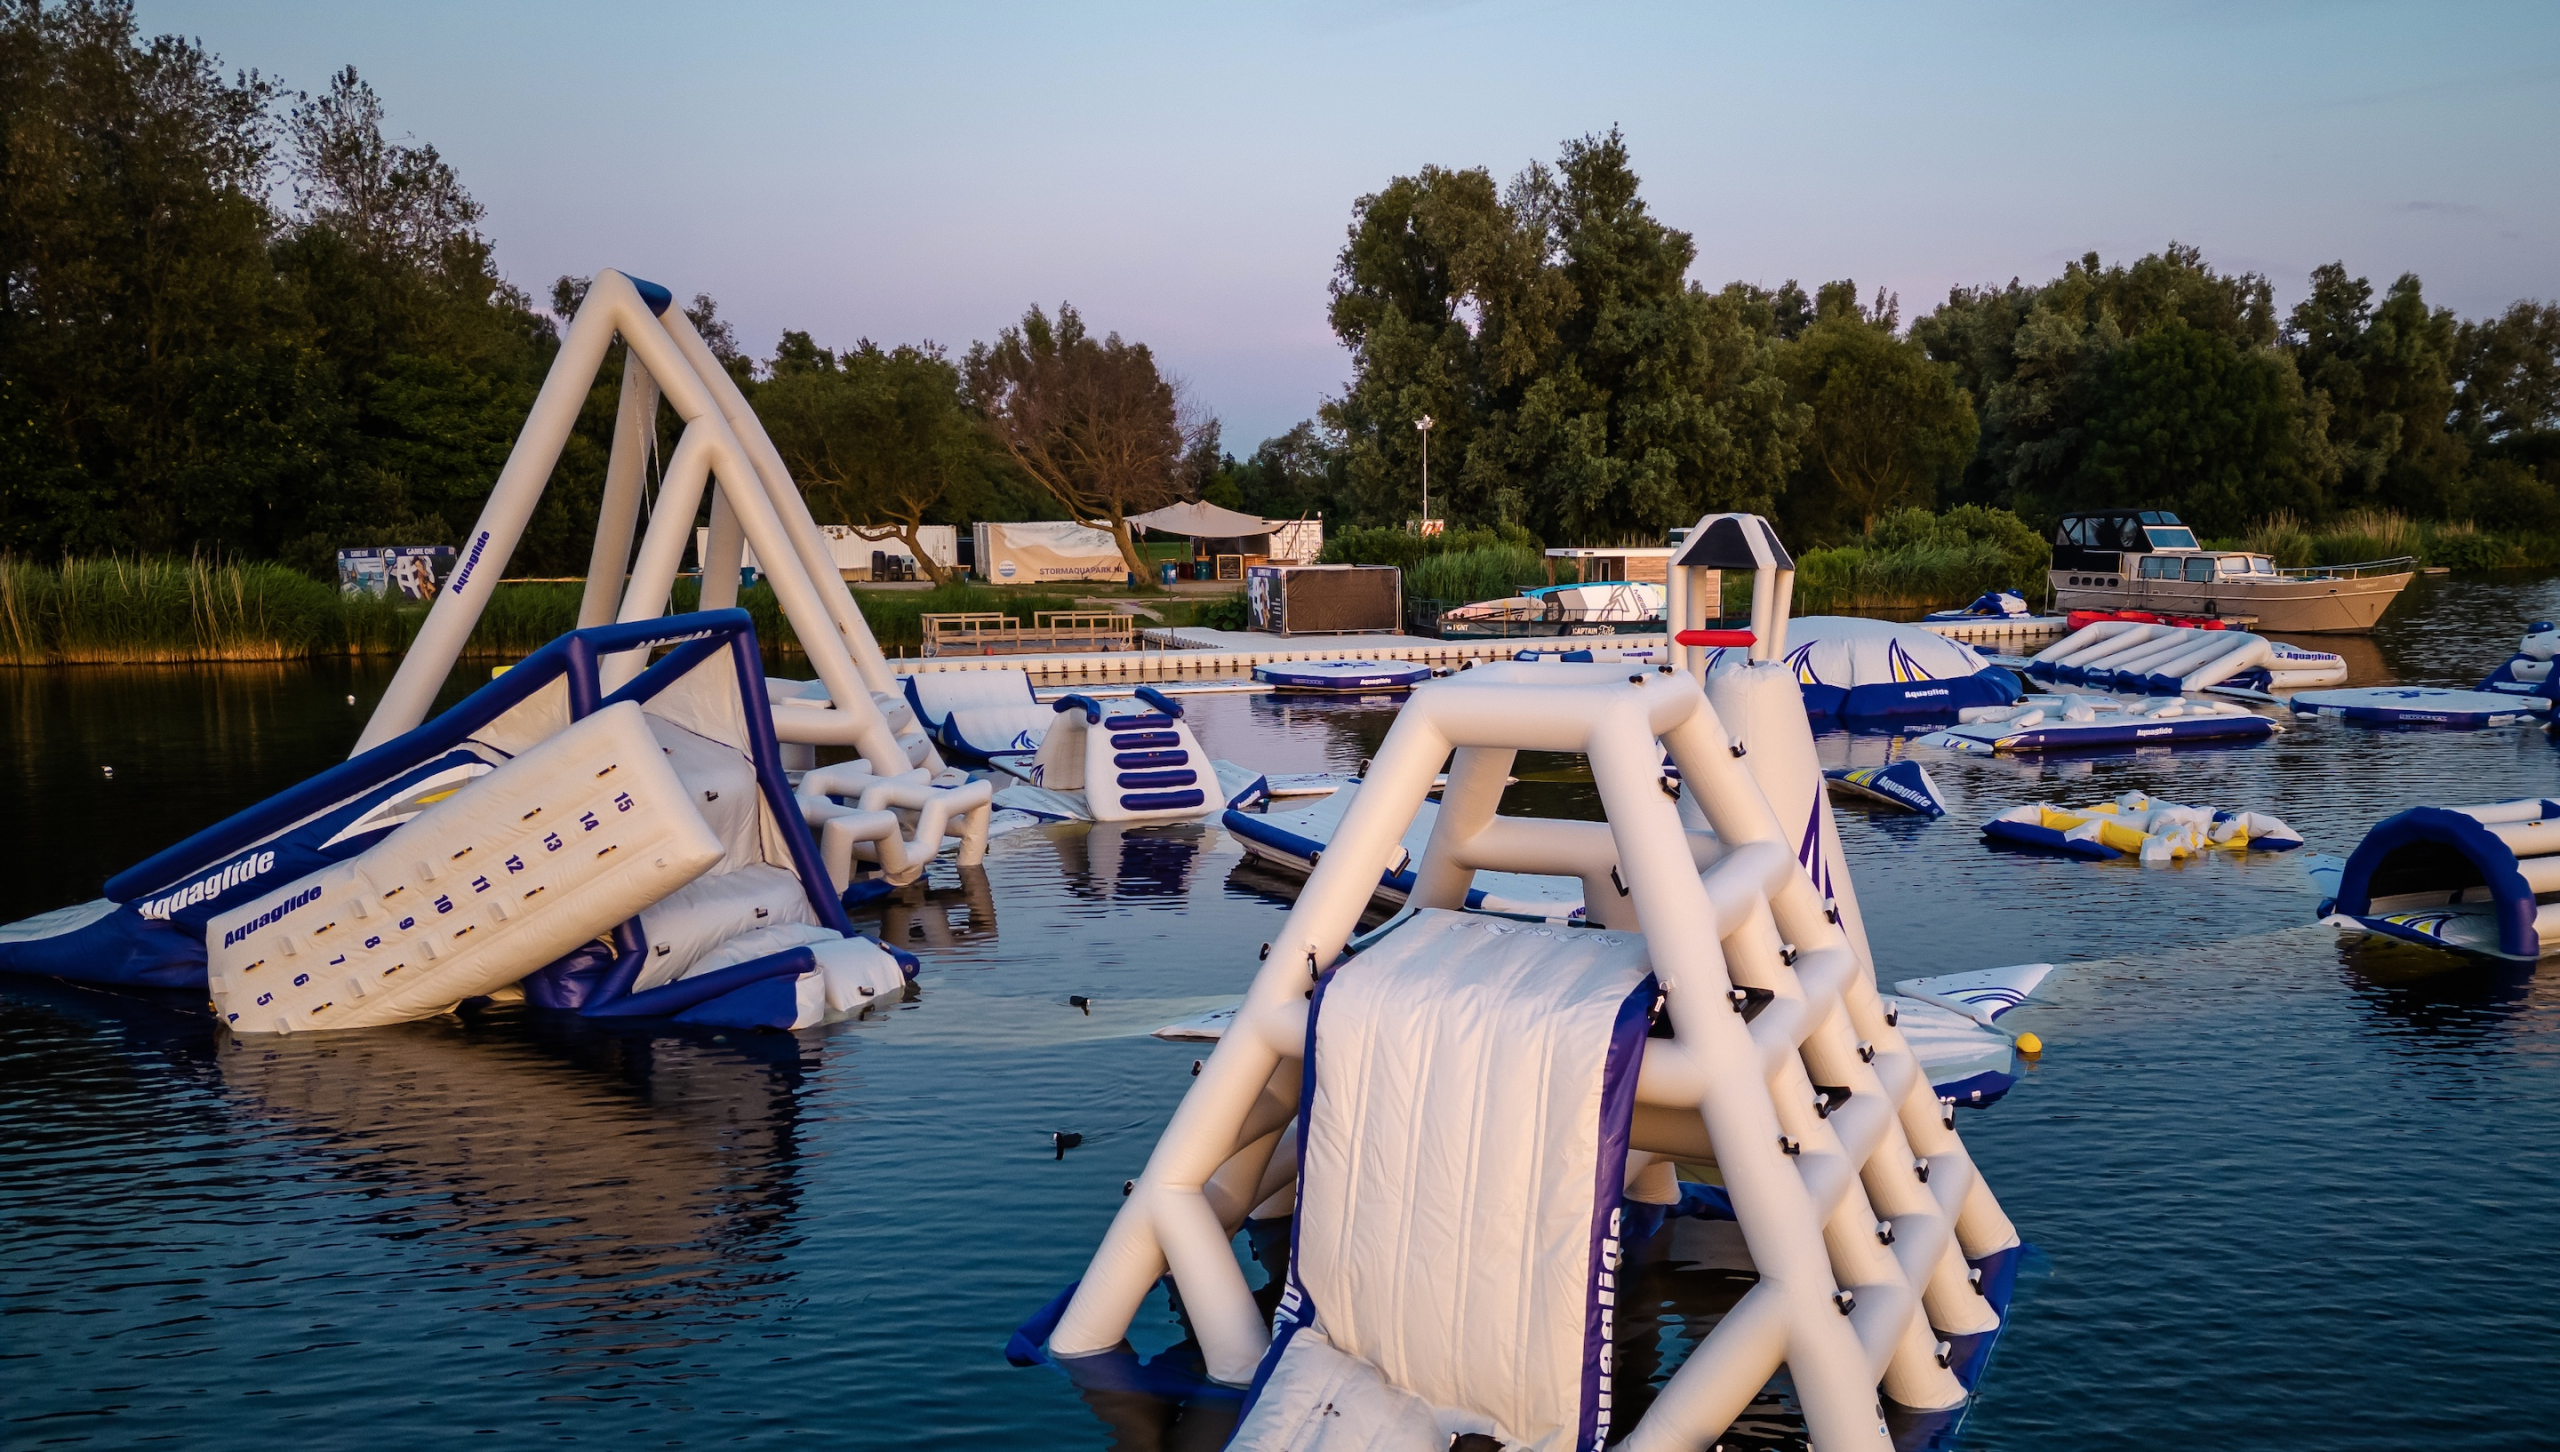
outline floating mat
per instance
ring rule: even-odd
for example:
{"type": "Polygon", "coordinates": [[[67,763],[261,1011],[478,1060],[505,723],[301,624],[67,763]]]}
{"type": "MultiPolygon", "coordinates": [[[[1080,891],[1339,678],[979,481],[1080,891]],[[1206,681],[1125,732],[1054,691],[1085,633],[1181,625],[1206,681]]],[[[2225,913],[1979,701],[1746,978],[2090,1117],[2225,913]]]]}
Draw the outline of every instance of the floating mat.
{"type": "Polygon", "coordinates": [[[1827,787],[1834,793],[1932,817],[1945,816],[1946,810],[1943,795],[1920,763],[1907,760],[1886,765],[1828,770],[1824,773],[1827,787]]]}
{"type": "Polygon", "coordinates": [[[2292,696],[2290,704],[2297,714],[2333,717],[2362,725],[2474,728],[2544,721],[2550,703],[2542,698],[2487,691],[2422,687],[2371,687],[2334,690],[2304,691],[2292,696]]]}
{"type": "Polygon", "coordinates": [[[1524,1446],[1598,1448],[1610,1432],[1610,1366],[1625,1161],[1638,1071],[1656,990],[1641,935],[1538,925],[1435,910],[1419,913],[1320,982],[1310,1014],[1294,1256],[1256,1393],[1230,1445],[1236,1449],[1301,1449],[1397,1445],[1333,1412],[1348,1395],[1442,1448],[1453,1435],[1479,1433],[1524,1446]]]}
{"type": "Polygon", "coordinates": [[[2230,701],[2196,701],[2172,698],[2126,702],[2104,697],[2059,697],[2038,695],[2014,706],[1969,713],[1972,719],[1921,738],[1919,743],[1971,754],[2003,754],[2210,742],[2260,741],[2285,729],[2277,722],[2230,701]]]}
{"type": "Polygon", "coordinates": [[[636,702],[601,709],[423,811],[373,847],[347,861],[256,896],[208,923],[209,985],[217,1014],[239,1032],[282,1033],[402,1022],[511,984],[675,891],[722,859],[722,843],[694,806],[636,702]]]}
{"type": "Polygon", "coordinates": [[[1254,667],[1253,676],[1258,681],[1286,691],[1363,693],[1407,690],[1432,678],[1430,668],[1398,660],[1384,659],[1276,663],[1254,667]]]}

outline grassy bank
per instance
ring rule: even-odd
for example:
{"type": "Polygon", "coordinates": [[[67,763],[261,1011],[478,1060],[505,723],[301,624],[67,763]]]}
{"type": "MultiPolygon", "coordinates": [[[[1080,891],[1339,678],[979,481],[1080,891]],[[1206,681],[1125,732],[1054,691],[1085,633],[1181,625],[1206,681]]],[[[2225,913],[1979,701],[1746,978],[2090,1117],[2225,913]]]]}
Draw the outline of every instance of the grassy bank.
{"type": "MultiPolygon", "coordinates": [[[[427,614],[422,603],[344,594],[291,568],[267,563],[215,564],[200,560],[69,559],[50,564],[0,555],[0,664],[21,666],[287,660],[339,654],[394,654],[406,649],[427,614]]],[[[1074,594],[953,584],[930,590],[857,589],[856,598],[880,643],[892,656],[918,653],[925,613],[1002,612],[1030,624],[1035,611],[1084,609],[1074,594]]],[[[574,628],[583,587],[576,583],[523,582],[498,585],[470,638],[467,655],[520,658],[574,628]]],[[[768,584],[744,590],[738,603],[754,617],[759,640],[770,649],[795,652],[800,646],[768,584]]],[[[1171,624],[1188,624],[1224,603],[1214,598],[1150,596],[1147,603],[1171,624]]],[[[674,589],[674,609],[688,612],[699,602],[698,582],[680,578],[674,589]]]]}

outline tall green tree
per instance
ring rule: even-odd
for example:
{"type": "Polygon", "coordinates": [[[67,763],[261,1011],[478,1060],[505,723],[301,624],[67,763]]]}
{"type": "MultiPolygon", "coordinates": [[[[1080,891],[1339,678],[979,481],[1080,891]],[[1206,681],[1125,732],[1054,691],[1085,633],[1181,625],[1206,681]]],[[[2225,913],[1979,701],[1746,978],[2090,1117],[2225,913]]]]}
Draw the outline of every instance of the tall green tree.
{"type": "Polygon", "coordinates": [[[990,460],[984,433],[964,402],[960,372],[939,346],[930,343],[883,349],[866,338],[841,356],[815,346],[807,333],[786,331],[768,378],[757,388],[754,403],[758,414],[819,517],[845,521],[867,540],[899,539],[938,585],[949,576],[923,547],[920,530],[953,503],[978,497],[990,460]]]}
{"type": "Polygon", "coordinates": [[[993,343],[972,346],[963,369],[970,399],[994,444],[1073,520],[1110,532],[1133,576],[1143,577],[1147,568],[1134,543],[1129,517],[1176,501],[1191,480],[1190,455],[1207,422],[1190,411],[1176,386],[1160,372],[1147,345],[1125,341],[1116,333],[1094,338],[1073,306],[1063,303],[1054,321],[1036,305],[993,343]]]}
{"type": "Polygon", "coordinates": [[[1897,335],[1898,305],[1881,294],[1872,308],[1860,308],[1852,282],[1825,285],[1818,317],[1779,352],[1791,400],[1812,412],[1801,466],[1788,487],[1784,510],[1792,532],[1808,540],[1833,540],[1870,533],[1877,517],[1894,508],[1932,508],[1941,487],[1955,483],[1974,455],[1979,431],[1970,394],[1956,384],[1953,366],[1933,361],[1916,341],[1897,335]]]}
{"type": "Polygon", "coordinates": [[[2450,311],[2429,309],[2415,274],[2400,277],[2376,308],[2368,280],[2349,277],[2342,264],[2330,263],[2313,271],[2309,295],[2289,316],[2288,342],[2326,442],[2339,463],[2339,496],[2346,501],[2383,504],[2437,517],[2460,504],[2459,482],[2468,465],[2468,447],[2448,426],[2457,401],[2452,371],[2458,334],[2450,311]]]}
{"type": "Polygon", "coordinates": [[[1766,508],[1792,467],[1807,418],[1775,371],[1775,334],[1753,326],[1745,303],[1686,281],[1696,251],[1689,235],[1663,225],[1646,209],[1621,135],[1569,141],[1553,169],[1535,164],[1499,193],[1488,172],[1427,169],[1360,200],[1334,281],[1332,323],[1354,359],[1355,377],[1321,417],[1341,437],[1346,484],[1369,520],[1408,518],[1418,500],[1421,442],[1413,421],[1432,416],[1433,495],[1455,521],[1521,523],[1549,537],[1592,540],[1650,536],[1712,508],[1766,508]]]}

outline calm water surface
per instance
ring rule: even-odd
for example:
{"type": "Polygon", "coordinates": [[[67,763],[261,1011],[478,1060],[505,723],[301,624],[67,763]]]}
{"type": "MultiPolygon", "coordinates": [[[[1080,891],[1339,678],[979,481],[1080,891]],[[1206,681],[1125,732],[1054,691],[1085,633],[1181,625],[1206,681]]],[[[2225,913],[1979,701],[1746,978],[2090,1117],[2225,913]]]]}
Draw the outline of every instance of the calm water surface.
{"type": "MultiPolygon", "coordinates": [[[[1283,909],[1215,825],[1052,831],[1001,840],[981,873],[946,868],[865,924],[925,957],[920,997],[885,1018],[796,1036],[616,1033],[512,1011],[282,1044],[227,1039],[189,1005],[0,981],[0,1401],[6,1446],[416,1447],[485,1435],[498,1445],[1214,1447],[1224,1427],[1004,1364],[1008,1330],[1075,1276],[1184,1086],[1197,1049],[1154,1042],[1145,1031],[1238,993],[1283,909]],[[1085,1143],[1053,1158],[1053,1129],[1085,1143]]],[[[2486,969],[2400,945],[2340,946],[2293,860],[2221,858],[2152,871],[1986,851],[1970,825],[2022,800],[2081,802],[2139,787],[2176,800],[2277,811],[2329,853],[2401,807],[2555,791],[2560,755],[2538,731],[2395,736],[2313,722],[2257,747],[2067,762],[1933,764],[1958,809],[1936,824],[1843,811],[1843,835],[1888,978],[2039,959],[2066,965],[2019,1016],[2049,1049],[2008,1101],[1960,1123],[2015,1220],[2040,1249],[1965,1439],[1980,1449],[2549,1447],[2560,1413],[2550,1296],[2560,1284],[2560,970],[2486,969]]],[[[388,670],[335,666],[0,673],[0,920],[92,896],[105,874],[342,756],[388,670]]],[[[2350,654],[2359,681],[2467,684],[2508,654],[2523,622],[2560,615],[2560,582],[2427,581],[2350,654]]],[[[1211,749],[1275,772],[1347,767],[1375,748],[1392,708],[1220,695],[1193,706],[1211,749]]],[[[1704,1290],[1663,1281],[1662,1349],[1677,1355],[1704,1290]]],[[[1531,780],[1514,792],[1529,811],[1589,812],[1587,787],[1531,780]]],[[[1180,1336],[1160,1297],[1132,1335],[1151,1354],[1180,1336]]],[[[1881,759],[1885,742],[1832,738],[1831,759],[1881,759]]]]}

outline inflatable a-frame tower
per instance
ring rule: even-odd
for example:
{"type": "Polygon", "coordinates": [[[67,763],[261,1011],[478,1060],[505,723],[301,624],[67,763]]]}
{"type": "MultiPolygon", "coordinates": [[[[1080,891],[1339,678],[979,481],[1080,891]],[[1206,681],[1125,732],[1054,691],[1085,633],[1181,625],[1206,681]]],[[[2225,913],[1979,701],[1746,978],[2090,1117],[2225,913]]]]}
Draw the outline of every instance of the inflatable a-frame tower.
{"type": "Polygon", "coordinates": [[[1418,688],[1397,719],[1296,905],[1268,945],[1237,1016],[1185,1095],[1081,1280],[1024,1334],[1062,1359],[1111,1353],[1157,1280],[1169,1274],[1212,1379],[1251,1387],[1239,1448],[1440,1448],[1467,1434],[1518,1447],[1698,1449],[1714,1441],[1783,1365],[1823,1452],[1893,1446],[1882,1401],[1943,1422],[1959,1415],[1999,1324],[2020,1243],[1877,991],[1795,679],[1781,660],[1792,562],[1756,516],[1710,516],[1683,546],[1673,597],[1683,646],[1750,644],[1751,664],[1717,673],[1712,701],[1690,670],[1612,663],[1485,666],[1418,688]],[[1629,1428],[1612,1384],[1611,1327],[1630,1207],[1681,1200],[1674,1170],[1710,1175],[1730,1204],[1758,1278],[1629,1428]],[[1606,821],[1505,818],[1497,807],[1517,751],[1586,755],[1606,821]],[[1582,926],[1459,912],[1475,872],[1487,870],[1581,878],[1590,917],[1582,926]],[[1354,937],[1380,876],[1445,763],[1448,784],[1405,911],[1383,929],[1354,937]],[[1280,1312],[1267,1325],[1228,1242],[1247,1219],[1295,1215],[1280,1312]],[[1753,632],[1700,631],[1715,568],[1756,574],[1753,632]]]}
{"type": "MultiPolygon", "coordinates": [[[[750,543],[823,688],[774,701],[775,731],[785,745],[851,745],[880,777],[942,764],[904,704],[887,661],[830,558],[825,538],[744,395],[665,288],[609,269],[596,275],[457,564],[351,755],[417,727],[461,653],[533,514],[614,339],[628,346],[604,494],[578,621],[582,628],[665,615],[706,488],[715,485],[699,609],[735,606],[745,546],[750,543]],[[661,396],[683,423],[643,534],[639,527],[661,396]]],[[[632,652],[605,662],[605,686],[609,691],[639,674],[645,653],[632,652]]]]}

